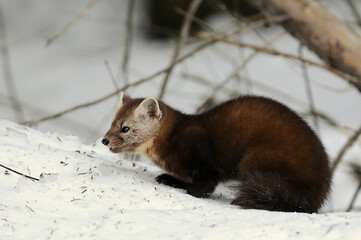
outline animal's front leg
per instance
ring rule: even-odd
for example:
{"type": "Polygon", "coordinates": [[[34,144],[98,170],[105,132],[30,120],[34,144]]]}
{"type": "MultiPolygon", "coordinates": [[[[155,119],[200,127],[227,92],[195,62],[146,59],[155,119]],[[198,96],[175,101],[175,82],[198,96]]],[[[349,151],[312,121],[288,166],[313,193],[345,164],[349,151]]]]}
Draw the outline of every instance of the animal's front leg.
{"type": "Polygon", "coordinates": [[[162,174],[155,178],[158,183],[170,186],[175,188],[186,189],[188,188],[189,184],[181,180],[180,180],[169,174],[162,174]]]}
{"type": "Polygon", "coordinates": [[[214,180],[197,180],[191,183],[187,189],[187,193],[195,197],[202,198],[207,198],[213,193],[218,182],[214,180]]]}

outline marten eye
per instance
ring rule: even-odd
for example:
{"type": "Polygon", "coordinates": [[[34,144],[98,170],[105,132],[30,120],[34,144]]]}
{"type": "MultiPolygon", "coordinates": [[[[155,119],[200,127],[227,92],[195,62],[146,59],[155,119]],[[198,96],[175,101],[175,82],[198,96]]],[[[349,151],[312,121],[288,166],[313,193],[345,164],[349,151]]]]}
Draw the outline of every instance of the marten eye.
{"type": "Polygon", "coordinates": [[[121,130],[121,132],[125,133],[129,131],[131,129],[128,127],[123,127],[121,130]]]}

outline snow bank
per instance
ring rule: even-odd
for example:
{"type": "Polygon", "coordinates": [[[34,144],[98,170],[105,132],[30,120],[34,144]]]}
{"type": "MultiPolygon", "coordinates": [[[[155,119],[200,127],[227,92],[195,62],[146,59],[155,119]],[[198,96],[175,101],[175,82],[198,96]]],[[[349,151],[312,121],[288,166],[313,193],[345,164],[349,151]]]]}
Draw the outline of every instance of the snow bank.
{"type": "Polygon", "coordinates": [[[357,239],[361,234],[361,213],[302,214],[298,213],[285,213],[254,210],[243,210],[229,204],[230,200],[226,195],[214,194],[211,199],[198,199],[186,194],[184,191],[157,184],[154,179],[161,171],[148,161],[134,162],[120,159],[119,155],[111,154],[97,141],[93,146],[83,145],[77,137],[62,135],[54,132],[44,133],[6,121],[0,121],[0,163],[25,174],[40,178],[39,183],[0,168],[0,239],[209,239],[357,239]]]}

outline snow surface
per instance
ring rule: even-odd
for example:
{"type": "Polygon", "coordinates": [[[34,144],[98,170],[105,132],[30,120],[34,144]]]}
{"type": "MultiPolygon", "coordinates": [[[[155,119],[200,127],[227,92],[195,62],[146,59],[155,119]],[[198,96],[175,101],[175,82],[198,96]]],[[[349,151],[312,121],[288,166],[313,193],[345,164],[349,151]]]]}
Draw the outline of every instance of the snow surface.
{"type": "Polygon", "coordinates": [[[257,210],[243,210],[230,204],[232,193],[219,189],[212,195],[211,199],[197,199],[180,190],[157,184],[153,179],[162,172],[150,162],[125,160],[116,154],[112,154],[98,141],[92,146],[82,144],[79,138],[52,132],[44,133],[7,121],[0,121],[0,154],[1,164],[28,175],[40,178],[39,183],[0,168],[0,239],[253,239],[358,239],[361,234],[361,212],[345,213],[309,214],[273,212],[257,210]]]}

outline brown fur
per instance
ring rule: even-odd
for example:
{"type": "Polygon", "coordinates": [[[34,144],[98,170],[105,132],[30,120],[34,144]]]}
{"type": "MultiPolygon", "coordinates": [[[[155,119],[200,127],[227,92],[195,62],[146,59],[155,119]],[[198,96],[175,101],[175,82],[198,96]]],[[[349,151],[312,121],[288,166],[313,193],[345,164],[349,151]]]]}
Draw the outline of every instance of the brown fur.
{"type": "Polygon", "coordinates": [[[196,115],[186,115],[175,110],[160,101],[153,98],[141,99],[132,99],[127,96],[122,96],[121,104],[110,129],[103,139],[103,143],[109,146],[112,152],[139,152],[147,156],[158,166],[170,174],[162,174],[155,179],[159,182],[172,186],[186,189],[189,194],[198,197],[207,197],[212,193],[219,182],[235,179],[241,182],[238,188],[239,194],[233,203],[246,208],[252,208],[282,211],[317,212],[324,202],[330,189],[331,178],[328,157],[319,139],[307,124],[296,114],[285,106],[273,100],[261,97],[244,96],[224,103],[202,114],[196,115]],[[131,129],[126,133],[121,132],[120,123],[127,126],[131,129]]]}

